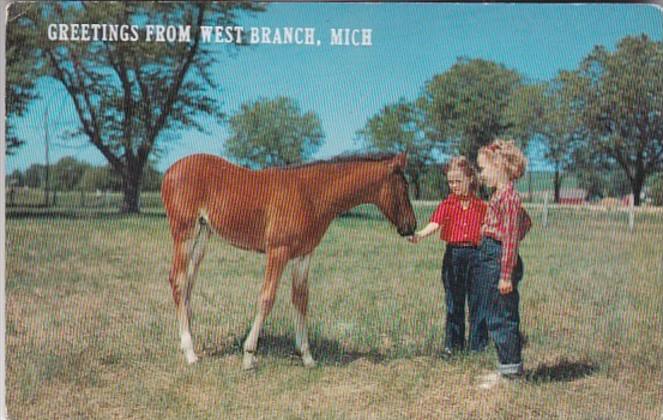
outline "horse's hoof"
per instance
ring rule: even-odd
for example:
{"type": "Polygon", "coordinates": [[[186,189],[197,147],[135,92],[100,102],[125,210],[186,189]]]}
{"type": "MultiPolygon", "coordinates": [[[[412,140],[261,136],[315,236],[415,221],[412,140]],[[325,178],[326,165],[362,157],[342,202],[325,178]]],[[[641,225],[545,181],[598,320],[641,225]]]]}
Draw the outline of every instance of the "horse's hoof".
{"type": "Polygon", "coordinates": [[[257,359],[253,353],[245,352],[243,358],[242,369],[246,371],[248,370],[252,370],[257,368],[257,359]]]}
{"type": "Polygon", "coordinates": [[[479,389],[485,390],[489,390],[503,382],[504,380],[499,373],[491,373],[486,375],[482,375],[479,379],[480,383],[478,386],[479,389]]]}
{"type": "Polygon", "coordinates": [[[317,366],[316,362],[312,357],[310,354],[306,354],[302,356],[302,359],[304,367],[309,368],[314,368],[317,366]]]}
{"type": "Polygon", "coordinates": [[[192,352],[190,353],[185,354],[185,357],[188,365],[196,364],[195,363],[199,360],[195,353],[192,352]]]}

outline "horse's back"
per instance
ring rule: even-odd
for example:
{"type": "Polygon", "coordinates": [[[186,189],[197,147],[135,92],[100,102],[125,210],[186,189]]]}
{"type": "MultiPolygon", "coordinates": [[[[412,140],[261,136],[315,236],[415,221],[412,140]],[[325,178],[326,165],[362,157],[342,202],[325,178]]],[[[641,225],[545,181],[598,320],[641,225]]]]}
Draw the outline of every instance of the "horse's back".
{"type": "Polygon", "coordinates": [[[221,158],[211,155],[199,154],[180,159],[166,171],[162,185],[162,197],[174,236],[180,231],[188,231],[202,216],[219,235],[238,247],[259,250],[264,249],[265,204],[268,199],[269,185],[265,182],[268,178],[264,174],[237,166],[221,158]]]}
{"type": "Polygon", "coordinates": [[[192,155],[173,164],[166,172],[162,185],[162,197],[174,236],[188,232],[202,216],[217,234],[237,247],[264,252],[267,247],[288,244],[295,253],[300,248],[308,252],[315,246],[327,225],[315,226],[318,219],[315,201],[308,188],[315,180],[302,177],[301,171],[272,168],[259,171],[254,171],[237,166],[221,158],[210,155],[192,155]]]}
{"type": "Polygon", "coordinates": [[[164,182],[170,178],[179,178],[184,177],[188,178],[195,177],[206,176],[213,172],[242,170],[244,169],[231,163],[220,157],[208,154],[195,154],[183,158],[177,161],[167,169],[164,175],[164,182]]]}
{"type": "Polygon", "coordinates": [[[174,163],[166,172],[162,181],[161,194],[166,211],[171,222],[178,219],[189,219],[198,217],[202,208],[209,206],[215,188],[222,188],[227,181],[236,177],[236,173],[241,172],[243,169],[234,165],[219,157],[205,154],[196,154],[181,159],[174,163]]]}

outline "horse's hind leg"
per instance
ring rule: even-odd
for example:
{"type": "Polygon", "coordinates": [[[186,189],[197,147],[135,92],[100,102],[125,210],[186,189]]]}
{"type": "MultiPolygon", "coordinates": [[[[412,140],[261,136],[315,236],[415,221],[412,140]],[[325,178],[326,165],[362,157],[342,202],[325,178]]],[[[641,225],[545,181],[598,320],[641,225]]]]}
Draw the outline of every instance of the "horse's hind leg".
{"type": "Polygon", "coordinates": [[[206,225],[199,222],[195,227],[192,237],[176,238],[173,266],[169,278],[176,307],[181,342],[180,346],[189,365],[195,363],[198,359],[194,352],[191,334],[191,321],[192,317],[191,300],[191,292],[205,251],[206,243],[210,233],[206,225]]]}
{"type": "Polygon", "coordinates": [[[307,281],[311,254],[294,259],[292,269],[292,303],[295,309],[295,317],[296,349],[301,356],[304,366],[313,368],[316,364],[310,353],[307,332],[306,320],[308,300],[308,286],[307,281]]]}

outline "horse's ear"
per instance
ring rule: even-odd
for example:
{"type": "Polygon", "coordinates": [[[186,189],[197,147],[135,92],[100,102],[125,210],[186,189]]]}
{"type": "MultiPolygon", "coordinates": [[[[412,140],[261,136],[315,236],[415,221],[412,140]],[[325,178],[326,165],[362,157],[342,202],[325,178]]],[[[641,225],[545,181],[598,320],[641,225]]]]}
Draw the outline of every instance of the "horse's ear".
{"type": "Polygon", "coordinates": [[[390,164],[391,170],[394,172],[402,171],[405,169],[407,162],[407,158],[406,153],[401,153],[399,154],[393,158],[390,164]]]}

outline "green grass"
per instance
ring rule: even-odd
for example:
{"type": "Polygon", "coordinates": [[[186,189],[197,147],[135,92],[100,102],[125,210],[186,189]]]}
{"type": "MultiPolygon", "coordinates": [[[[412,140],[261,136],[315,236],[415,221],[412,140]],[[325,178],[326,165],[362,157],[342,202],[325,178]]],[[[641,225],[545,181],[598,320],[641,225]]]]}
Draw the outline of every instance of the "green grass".
{"type": "MultiPolygon", "coordinates": [[[[635,231],[629,233],[625,213],[564,210],[551,212],[546,230],[540,225],[541,213],[532,208],[535,226],[520,248],[527,270],[521,288],[522,330],[529,340],[524,352],[528,380],[506,384],[488,394],[477,389],[476,377],[494,368],[495,351],[445,360],[439,357],[444,336],[444,296],[439,277],[443,244],[431,239],[415,246],[403,241],[373,207],[363,207],[335,221],[315,253],[310,272],[309,337],[319,368],[307,371],[293,354],[294,340],[289,271],[282,278],[276,304],[259,344],[259,370],[248,373],[241,371],[241,344],[252,321],[263,272],[264,256],[237,250],[217,239],[211,241],[194,292],[194,345],[202,360],[195,366],[186,366],[180,351],[174,309],[167,279],[172,251],[166,220],[159,210],[132,218],[101,211],[16,213],[7,220],[7,395],[10,418],[344,418],[351,417],[396,418],[514,418],[657,418],[661,413],[663,281],[663,215],[637,214],[635,231]]],[[[434,207],[417,206],[419,224],[424,224],[434,207]]]]}

